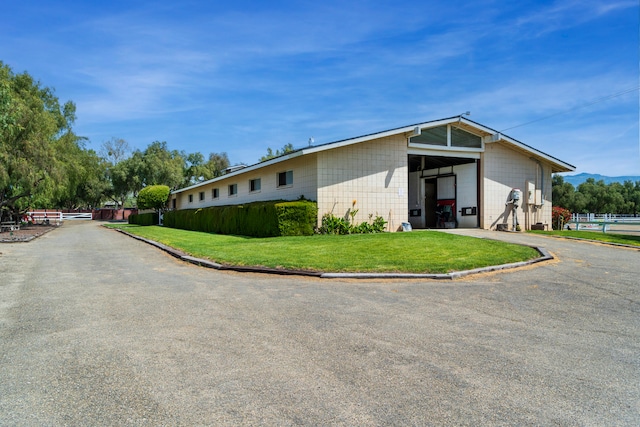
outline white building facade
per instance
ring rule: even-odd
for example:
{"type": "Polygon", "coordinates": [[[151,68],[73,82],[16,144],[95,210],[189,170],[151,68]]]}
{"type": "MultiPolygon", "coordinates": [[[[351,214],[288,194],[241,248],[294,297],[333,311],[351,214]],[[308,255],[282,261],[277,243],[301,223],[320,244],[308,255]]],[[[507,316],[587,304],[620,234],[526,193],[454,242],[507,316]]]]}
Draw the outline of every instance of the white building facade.
{"type": "Polygon", "coordinates": [[[510,201],[515,188],[521,191],[522,199],[516,213],[522,228],[528,229],[535,224],[551,224],[551,177],[553,173],[573,171],[575,167],[484,126],[462,117],[452,117],[303,149],[261,163],[236,170],[214,179],[172,192],[169,207],[175,209],[193,209],[270,200],[295,200],[303,197],[318,203],[318,222],[326,212],[341,217],[356,209],[355,222],[368,221],[370,216],[381,216],[386,220],[389,231],[398,231],[408,224],[415,228],[456,227],[494,229],[501,224],[511,223],[514,214],[510,201]]]}

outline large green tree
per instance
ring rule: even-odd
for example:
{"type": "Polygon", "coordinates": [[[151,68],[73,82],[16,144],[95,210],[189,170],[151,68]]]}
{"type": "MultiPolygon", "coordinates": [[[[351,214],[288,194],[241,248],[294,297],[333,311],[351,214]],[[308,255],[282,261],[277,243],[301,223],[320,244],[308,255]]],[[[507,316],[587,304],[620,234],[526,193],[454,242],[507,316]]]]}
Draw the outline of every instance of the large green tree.
{"type": "Polygon", "coordinates": [[[130,196],[135,197],[139,191],[143,188],[143,178],[144,162],[142,153],[138,149],[129,157],[122,160],[115,164],[109,164],[108,170],[108,174],[111,184],[109,191],[110,198],[119,206],[124,207],[126,201],[130,196]]]}
{"type": "Polygon", "coordinates": [[[199,152],[189,154],[183,153],[182,155],[185,161],[184,170],[184,179],[182,186],[184,187],[208,180],[222,175],[225,169],[229,167],[229,161],[227,153],[210,153],[208,160],[206,162],[204,156],[199,152]]]}
{"type": "Polygon", "coordinates": [[[172,189],[178,188],[183,181],[184,177],[184,172],[183,168],[185,163],[181,153],[176,150],[169,150],[166,142],[154,141],[141,153],[143,166],[141,172],[141,186],[137,189],[136,193],[145,186],[152,185],[165,185],[172,189]]]}
{"type": "Polygon", "coordinates": [[[15,217],[28,208],[30,204],[37,202],[43,207],[54,204],[67,180],[67,171],[63,159],[63,155],[58,149],[60,145],[79,143],[79,139],[73,132],[71,127],[75,119],[75,106],[71,101],[61,104],[52,89],[44,86],[27,73],[15,74],[10,67],[0,61],[0,212],[4,218],[10,215],[15,217]]]}
{"type": "Polygon", "coordinates": [[[56,149],[62,155],[61,161],[65,171],[65,179],[60,182],[56,191],[55,206],[69,209],[88,208],[95,208],[100,207],[103,201],[107,198],[110,185],[107,174],[108,163],[94,151],[85,149],[82,141],[77,141],[67,138],[61,138],[56,149]]]}
{"type": "Polygon", "coordinates": [[[553,205],[566,208],[575,213],[600,213],[623,214],[632,214],[636,215],[640,213],[640,181],[627,181],[622,184],[617,182],[607,184],[602,180],[597,181],[593,178],[589,178],[575,188],[569,183],[565,183],[563,176],[555,175],[552,182],[553,190],[553,205]]]}

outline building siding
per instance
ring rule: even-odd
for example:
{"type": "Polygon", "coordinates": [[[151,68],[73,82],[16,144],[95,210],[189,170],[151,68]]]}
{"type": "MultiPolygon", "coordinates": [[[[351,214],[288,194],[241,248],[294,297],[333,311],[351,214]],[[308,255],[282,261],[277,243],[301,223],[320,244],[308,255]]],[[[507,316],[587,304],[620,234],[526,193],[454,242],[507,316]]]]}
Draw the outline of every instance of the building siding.
{"type": "Polygon", "coordinates": [[[369,215],[382,216],[387,222],[388,231],[396,231],[401,227],[401,223],[407,221],[408,213],[408,187],[407,142],[403,134],[388,137],[325,151],[318,153],[318,199],[319,217],[326,213],[331,213],[339,217],[347,216],[351,208],[359,209],[354,219],[357,223],[369,220],[369,215]]]}
{"type": "Polygon", "coordinates": [[[519,222],[524,230],[528,222],[532,224],[539,222],[550,224],[552,207],[551,198],[551,166],[542,162],[542,175],[537,162],[522,153],[498,143],[486,145],[482,160],[483,168],[483,187],[482,191],[483,209],[484,214],[481,225],[484,229],[495,229],[496,225],[500,223],[512,224],[511,207],[504,204],[508,201],[512,188],[517,188],[523,191],[523,199],[517,213],[519,222]],[[527,182],[533,182],[539,190],[543,176],[544,186],[542,193],[544,200],[543,206],[537,208],[526,205],[526,194],[527,182]]]}
{"type": "MultiPolygon", "coordinates": [[[[509,138],[494,138],[490,131],[470,122],[465,125],[471,129],[478,126],[478,132],[494,142],[483,141],[481,149],[468,149],[409,144],[406,137],[414,131],[413,127],[401,128],[301,150],[288,156],[252,166],[194,187],[176,191],[172,196],[171,208],[184,209],[240,204],[257,201],[278,200],[294,200],[302,197],[318,202],[318,224],[324,214],[330,213],[336,216],[348,218],[356,210],[355,223],[367,221],[373,216],[381,216],[388,222],[388,231],[399,231],[403,223],[409,221],[409,209],[422,209],[422,218],[416,217],[411,218],[413,225],[424,225],[424,171],[409,174],[408,153],[419,156],[463,157],[469,159],[479,159],[479,163],[448,166],[456,177],[456,216],[459,227],[478,227],[495,230],[497,224],[511,223],[511,208],[505,206],[512,188],[521,188],[523,199],[518,210],[518,220],[525,229],[536,223],[551,224],[551,170],[562,171],[572,170],[571,166],[509,138]],[[293,171],[293,184],[278,188],[278,173],[293,171]],[[527,203],[528,194],[535,194],[538,189],[543,197],[542,203],[527,203]],[[471,215],[462,217],[460,209],[465,207],[477,207],[477,216],[471,215]],[[260,191],[250,191],[250,181],[260,179],[260,191]],[[228,186],[237,184],[237,193],[229,197],[228,186]],[[219,197],[213,200],[211,191],[218,187],[219,197]]],[[[455,119],[458,125],[466,119],[458,118],[443,119],[443,123],[455,119]]],[[[437,175],[444,173],[441,168],[432,172],[437,175]]],[[[439,122],[429,122],[424,125],[443,125],[439,122]]]]}
{"type": "Polygon", "coordinates": [[[194,209],[215,206],[234,205],[259,201],[278,200],[295,200],[303,196],[309,200],[317,200],[317,171],[315,155],[309,155],[288,160],[253,171],[246,173],[242,173],[228,177],[223,176],[212,182],[190,190],[184,191],[174,195],[176,199],[176,209],[194,209]],[[277,173],[293,170],[293,185],[278,188],[277,183],[277,173]],[[261,191],[250,192],[250,182],[254,179],[261,179],[261,191]],[[228,196],[228,186],[237,184],[237,195],[228,196]],[[212,191],[215,187],[219,189],[219,196],[216,200],[212,198],[212,191]],[[199,201],[199,192],[204,192],[205,200],[199,201]],[[189,203],[189,195],[193,195],[193,201],[189,203]]]}

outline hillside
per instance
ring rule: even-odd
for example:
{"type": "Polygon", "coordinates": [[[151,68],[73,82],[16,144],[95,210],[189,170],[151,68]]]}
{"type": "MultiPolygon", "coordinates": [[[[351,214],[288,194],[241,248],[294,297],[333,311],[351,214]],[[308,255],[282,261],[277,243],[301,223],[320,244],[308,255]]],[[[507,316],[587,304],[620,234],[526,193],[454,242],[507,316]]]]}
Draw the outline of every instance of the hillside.
{"type": "Polygon", "coordinates": [[[623,183],[626,181],[631,181],[633,182],[640,181],[640,176],[625,176],[613,177],[597,174],[581,173],[576,175],[563,175],[564,181],[570,183],[575,187],[584,182],[589,178],[593,178],[596,181],[603,180],[605,184],[609,184],[615,182],[623,183]]]}

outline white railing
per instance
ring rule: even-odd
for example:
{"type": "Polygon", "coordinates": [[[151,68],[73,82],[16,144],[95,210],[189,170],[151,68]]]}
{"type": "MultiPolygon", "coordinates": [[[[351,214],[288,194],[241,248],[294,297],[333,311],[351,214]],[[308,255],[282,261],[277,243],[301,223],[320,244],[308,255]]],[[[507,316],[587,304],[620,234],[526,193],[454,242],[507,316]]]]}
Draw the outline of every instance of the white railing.
{"type": "Polygon", "coordinates": [[[66,220],[92,220],[93,216],[92,212],[64,212],[66,213],[55,211],[31,211],[26,214],[28,220],[32,221],[37,224],[51,223],[58,225],[66,220]]]}
{"type": "Polygon", "coordinates": [[[34,211],[30,212],[27,212],[27,218],[37,224],[46,224],[46,223],[59,225],[63,220],[63,216],[62,212],[52,211],[34,211]]]}
{"type": "Polygon", "coordinates": [[[633,215],[615,214],[596,214],[592,213],[584,214],[577,214],[575,212],[572,216],[571,222],[589,222],[596,223],[600,222],[613,223],[640,223],[640,218],[633,215]]]}
{"type": "Polygon", "coordinates": [[[605,214],[596,214],[591,213],[587,214],[572,214],[572,218],[567,224],[570,228],[573,224],[576,230],[602,230],[603,233],[610,231],[611,227],[616,225],[635,226],[640,226],[640,218],[633,215],[605,214]]]}
{"type": "Polygon", "coordinates": [[[62,219],[65,220],[92,220],[93,218],[92,212],[83,212],[81,213],[62,213],[62,219]]]}

